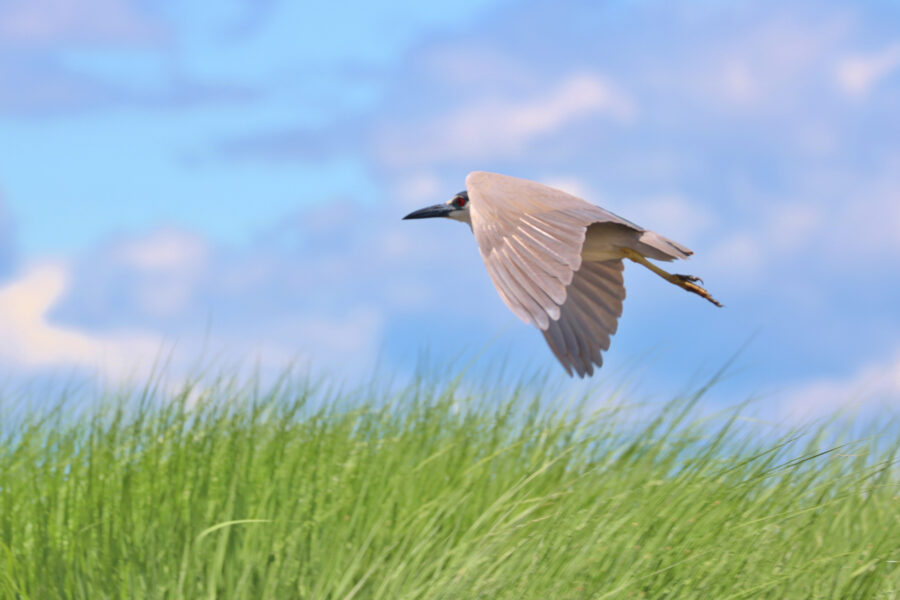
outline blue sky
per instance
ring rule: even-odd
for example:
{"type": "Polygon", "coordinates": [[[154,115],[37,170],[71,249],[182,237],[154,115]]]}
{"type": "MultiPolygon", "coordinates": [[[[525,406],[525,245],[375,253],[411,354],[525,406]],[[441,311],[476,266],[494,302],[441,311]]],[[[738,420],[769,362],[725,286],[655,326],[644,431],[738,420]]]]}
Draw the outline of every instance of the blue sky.
{"type": "Polygon", "coordinates": [[[636,372],[649,394],[670,394],[701,373],[710,372],[752,337],[735,375],[720,391],[724,402],[764,394],[776,415],[831,409],[855,401],[900,403],[900,25],[900,7],[891,2],[666,1],[381,3],[201,2],[143,2],[135,0],[11,0],[0,5],[0,366],[11,375],[101,369],[112,378],[139,371],[164,347],[176,346],[175,370],[202,354],[262,364],[273,371],[296,359],[339,377],[359,377],[375,365],[399,375],[413,370],[422,353],[449,358],[477,356],[483,365],[504,357],[514,370],[561,373],[539,334],[515,320],[494,292],[467,228],[450,222],[400,222],[406,211],[450,198],[473,169],[506,173],[561,186],[694,249],[695,257],[674,270],[698,274],[727,308],[716,309],[632,265],[625,270],[629,299],[599,380],[636,372]]]}

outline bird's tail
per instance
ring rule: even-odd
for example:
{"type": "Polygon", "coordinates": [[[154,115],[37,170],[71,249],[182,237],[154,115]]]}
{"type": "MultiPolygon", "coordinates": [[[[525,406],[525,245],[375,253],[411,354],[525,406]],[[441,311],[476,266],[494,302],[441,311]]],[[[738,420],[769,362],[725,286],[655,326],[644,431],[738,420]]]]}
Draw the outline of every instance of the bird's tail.
{"type": "Polygon", "coordinates": [[[657,260],[670,261],[676,259],[685,259],[692,255],[693,251],[678,243],[652,231],[644,231],[637,241],[646,248],[640,248],[641,253],[650,258],[657,260]]]}

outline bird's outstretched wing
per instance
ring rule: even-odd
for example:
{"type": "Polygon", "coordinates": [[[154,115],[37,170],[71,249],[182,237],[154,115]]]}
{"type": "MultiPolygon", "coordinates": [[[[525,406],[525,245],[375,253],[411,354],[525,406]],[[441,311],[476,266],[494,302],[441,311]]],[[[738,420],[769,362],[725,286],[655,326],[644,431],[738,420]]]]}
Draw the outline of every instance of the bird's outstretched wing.
{"type": "Polygon", "coordinates": [[[641,228],[605,210],[559,190],[531,181],[485,172],[472,172],[466,179],[473,232],[490,276],[504,302],[522,320],[541,329],[559,359],[568,370],[573,368],[581,375],[592,371],[591,363],[600,364],[600,351],[607,348],[621,310],[621,301],[624,296],[621,273],[621,261],[588,264],[604,266],[583,268],[581,253],[588,226],[595,223],[618,223],[639,232],[641,228]],[[606,276],[602,285],[596,278],[606,276]]]}
{"type": "Polygon", "coordinates": [[[567,288],[572,282],[575,273],[581,266],[581,252],[588,226],[593,223],[614,222],[641,229],[605,210],[566,193],[535,182],[487,172],[472,172],[466,179],[473,233],[490,276],[504,302],[522,320],[543,330],[547,329],[551,320],[560,319],[560,307],[566,302],[567,288]]]}
{"type": "Polygon", "coordinates": [[[574,370],[580,376],[593,375],[594,365],[602,366],[602,352],[609,348],[610,338],[617,330],[618,320],[622,313],[622,304],[626,294],[623,279],[623,264],[621,260],[598,262],[585,262],[575,274],[571,283],[567,288],[567,299],[561,307],[561,314],[558,320],[552,321],[542,333],[554,354],[569,374],[574,370]]]}

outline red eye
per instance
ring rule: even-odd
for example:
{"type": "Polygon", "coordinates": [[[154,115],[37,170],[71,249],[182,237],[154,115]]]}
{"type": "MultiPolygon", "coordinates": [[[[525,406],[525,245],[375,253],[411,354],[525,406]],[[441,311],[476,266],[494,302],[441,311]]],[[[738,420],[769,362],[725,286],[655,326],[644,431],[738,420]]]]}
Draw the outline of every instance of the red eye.
{"type": "Polygon", "coordinates": [[[465,199],[460,197],[455,200],[454,204],[457,208],[461,208],[465,206],[466,202],[466,200],[465,199]]]}

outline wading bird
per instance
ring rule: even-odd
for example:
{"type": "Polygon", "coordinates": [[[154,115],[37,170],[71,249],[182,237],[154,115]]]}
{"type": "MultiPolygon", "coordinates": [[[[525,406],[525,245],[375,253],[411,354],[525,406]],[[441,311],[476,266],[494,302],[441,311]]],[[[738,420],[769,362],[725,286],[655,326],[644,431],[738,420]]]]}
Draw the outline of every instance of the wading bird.
{"type": "Polygon", "coordinates": [[[471,172],[466,179],[466,190],[457,194],[449,201],[412,212],[403,219],[445,217],[469,224],[490,277],[503,301],[520,319],[540,329],[551,349],[568,374],[593,375],[594,365],[602,366],[602,352],[607,350],[621,314],[625,291],[623,279],[623,259],[628,259],[644,266],[671,283],[721,306],[699,283],[699,277],[667,273],[647,259],[667,261],[687,258],[693,253],[689,249],[652,231],[646,230],[612,213],[572,195],[536,182],[488,172],[471,172]]]}

